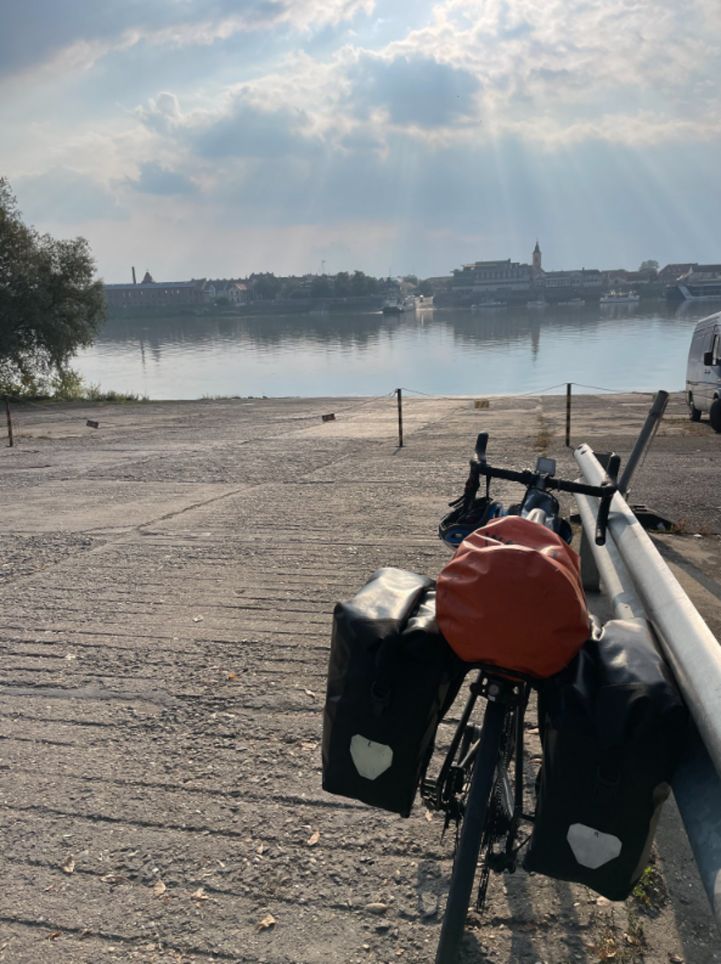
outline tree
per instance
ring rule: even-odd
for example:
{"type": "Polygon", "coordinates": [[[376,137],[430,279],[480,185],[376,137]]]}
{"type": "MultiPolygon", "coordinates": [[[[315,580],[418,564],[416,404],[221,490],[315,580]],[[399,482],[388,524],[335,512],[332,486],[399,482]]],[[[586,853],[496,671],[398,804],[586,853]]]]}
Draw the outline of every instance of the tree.
{"type": "Polygon", "coordinates": [[[653,259],[649,259],[642,262],[639,269],[640,272],[646,272],[654,274],[658,273],[659,266],[659,262],[653,259]]]}
{"type": "Polygon", "coordinates": [[[256,300],[274,300],[279,296],[282,286],[282,281],[272,273],[258,273],[250,276],[253,295],[256,300]]]}
{"type": "Polygon", "coordinates": [[[419,283],[419,294],[425,297],[431,297],[433,294],[433,287],[431,282],[427,278],[419,283]]]}
{"type": "Polygon", "coordinates": [[[336,297],[349,297],[352,293],[351,289],[349,272],[339,272],[335,275],[334,284],[334,292],[336,297]]]}
{"type": "Polygon", "coordinates": [[[8,182],[0,177],[0,391],[33,391],[45,386],[54,378],[61,379],[69,374],[69,362],[78,349],[91,344],[106,311],[102,283],[94,279],[95,265],[86,239],[57,240],[24,224],[8,182]]]}
{"type": "Polygon", "coordinates": [[[315,298],[324,297],[328,297],[331,295],[332,291],[330,283],[328,279],[324,274],[320,276],[314,276],[310,288],[310,295],[315,298]]]}

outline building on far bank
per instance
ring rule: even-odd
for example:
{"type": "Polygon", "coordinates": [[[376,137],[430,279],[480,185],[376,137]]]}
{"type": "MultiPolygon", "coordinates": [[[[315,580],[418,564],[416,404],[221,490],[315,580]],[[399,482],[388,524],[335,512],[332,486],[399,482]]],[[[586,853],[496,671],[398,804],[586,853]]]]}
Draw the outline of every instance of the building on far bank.
{"type": "Polygon", "coordinates": [[[510,260],[474,262],[454,271],[449,290],[440,301],[459,305],[480,304],[495,302],[525,304],[528,300],[555,302],[581,297],[592,299],[601,295],[603,283],[601,272],[597,269],[581,269],[566,271],[547,271],[543,269],[540,245],[536,240],[530,264],[515,262],[510,260]]]}
{"type": "Polygon", "coordinates": [[[208,299],[212,303],[223,302],[233,306],[244,305],[249,302],[248,286],[243,282],[231,280],[227,281],[214,280],[206,282],[205,289],[208,299]]]}
{"type": "Polygon", "coordinates": [[[602,284],[601,272],[597,269],[583,269],[544,272],[541,282],[542,285],[550,294],[558,289],[577,289],[582,290],[600,288],[602,284]]]}
{"type": "MultiPolygon", "coordinates": [[[[204,280],[193,280],[185,282],[156,282],[147,270],[140,283],[112,284],[103,285],[107,306],[112,309],[169,308],[204,305],[208,300],[204,280]]],[[[136,272],[133,268],[133,279],[136,272]]]]}
{"type": "Polygon", "coordinates": [[[499,298],[509,295],[527,294],[531,289],[533,278],[533,268],[529,264],[514,262],[507,260],[481,261],[463,265],[461,269],[454,269],[451,285],[451,293],[466,300],[481,301],[499,298]]]}
{"type": "Polygon", "coordinates": [[[688,283],[694,284],[708,282],[718,282],[721,278],[721,264],[693,264],[690,270],[678,279],[688,283]]]}
{"type": "Polygon", "coordinates": [[[696,265],[693,263],[672,263],[667,265],[659,271],[657,277],[659,281],[668,284],[673,284],[680,278],[688,274],[696,265]]]}

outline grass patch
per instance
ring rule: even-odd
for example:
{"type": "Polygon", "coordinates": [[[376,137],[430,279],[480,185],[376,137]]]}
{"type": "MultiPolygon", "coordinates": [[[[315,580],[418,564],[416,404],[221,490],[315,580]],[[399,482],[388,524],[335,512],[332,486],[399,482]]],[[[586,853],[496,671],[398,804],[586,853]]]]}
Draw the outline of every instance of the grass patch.
{"type": "Polygon", "coordinates": [[[83,396],[82,394],[77,400],[82,401],[94,402],[125,403],[148,402],[150,398],[146,395],[141,395],[134,393],[119,392],[112,390],[104,391],[97,385],[90,385],[83,396]]]}
{"type": "Polygon", "coordinates": [[[45,376],[29,376],[20,383],[0,383],[0,397],[4,395],[12,402],[32,402],[41,403],[64,402],[101,402],[116,403],[144,402],[149,400],[147,396],[112,390],[103,390],[98,384],[86,384],[78,372],[66,367],[58,372],[45,376]]]}
{"type": "Polygon", "coordinates": [[[597,934],[587,944],[589,955],[593,961],[601,962],[612,961],[616,964],[644,964],[646,941],[642,925],[637,916],[629,911],[627,925],[625,929],[616,922],[613,910],[599,917],[597,934]]]}
{"type": "Polygon", "coordinates": [[[655,917],[659,914],[668,901],[668,892],[662,874],[652,862],[644,871],[637,885],[632,892],[631,899],[634,907],[648,916],[655,917]]]}

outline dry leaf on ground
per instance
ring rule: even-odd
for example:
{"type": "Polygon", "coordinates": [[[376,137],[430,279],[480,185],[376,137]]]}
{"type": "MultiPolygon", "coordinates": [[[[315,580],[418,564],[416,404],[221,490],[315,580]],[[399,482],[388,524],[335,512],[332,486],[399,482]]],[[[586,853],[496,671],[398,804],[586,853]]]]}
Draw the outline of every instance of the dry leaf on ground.
{"type": "Polygon", "coordinates": [[[62,870],[67,874],[72,874],[75,869],[75,860],[70,856],[62,867],[62,870]]]}
{"type": "Polygon", "coordinates": [[[202,901],[206,901],[210,899],[209,895],[205,893],[204,888],[200,887],[190,895],[192,900],[202,901]]]}
{"type": "Polygon", "coordinates": [[[166,893],[167,888],[163,881],[159,879],[155,883],[152,888],[153,894],[157,897],[159,897],[166,893]]]}
{"type": "Polygon", "coordinates": [[[307,840],[307,844],[310,846],[316,845],[319,841],[320,837],[320,833],[316,829],[307,840]]]}
{"type": "Polygon", "coordinates": [[[266,914],[257,925],[257,930],[262,931],[267,930],[275,926],[277,920],[270,914],[266,914]]]}

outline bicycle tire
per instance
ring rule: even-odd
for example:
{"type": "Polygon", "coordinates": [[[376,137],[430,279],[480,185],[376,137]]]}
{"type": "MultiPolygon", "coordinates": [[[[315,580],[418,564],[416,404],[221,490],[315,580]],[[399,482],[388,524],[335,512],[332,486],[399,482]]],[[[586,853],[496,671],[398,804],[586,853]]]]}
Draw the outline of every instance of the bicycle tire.
{"type": "Polygon", "coordinates": [[[488,702],[486,709],[479,745],[472,772],[469,791],[459,839],[439,941],[435,964],[456,964],[459,949],[472,890],[491,794],[494,784],[507,707],[504,703],[488,702]]]}

